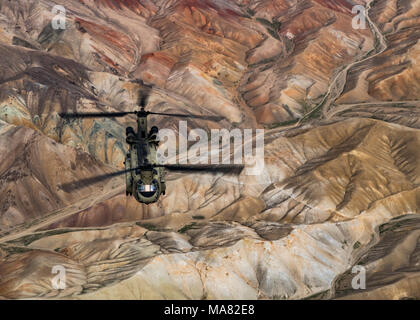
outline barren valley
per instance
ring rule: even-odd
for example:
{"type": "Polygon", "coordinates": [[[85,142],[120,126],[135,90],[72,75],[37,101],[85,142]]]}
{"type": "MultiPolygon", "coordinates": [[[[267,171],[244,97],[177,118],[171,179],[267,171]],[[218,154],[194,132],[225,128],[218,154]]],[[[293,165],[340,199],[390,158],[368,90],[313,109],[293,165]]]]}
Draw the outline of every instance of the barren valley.
{"type": "MultiPolygon", "coordinates": [[[[420,0],[38,0],[0,1],[0,299],[419,299],[420,291],[417,255],[420,237],[420,75],[420,0]],[[135,123],[135,117],[64,120],[57,114],[64,111],[103,112],[136,110],[145,84],[153,85],[147,107],[150,111],[222,116],[221,122],[188,119],[188,129],[265,129],[264,169],[261,175],[187,174],[167,173],[167,192],[156,204],[144,205],[126,196],[124,177],[117,177],[69,192],[61,186],[87,177],[122,170],[126,150],[125,127],[135,123]],[[363,266],[367,271],[366,290],[354,290],[351,283],[353,266],[363,266]],[[58,264],[66,268],[66,289],[60,290],[51,287],[52,268],[58,264]],[[366,6],[367,29],[353,29],[354,5],[366,6]],[[66,29],[53,29],[53,6],[58,4],[66,8],[66,29]]],[[[150,124],[178,131],[178,118],[149,116],[150,124]]]]}

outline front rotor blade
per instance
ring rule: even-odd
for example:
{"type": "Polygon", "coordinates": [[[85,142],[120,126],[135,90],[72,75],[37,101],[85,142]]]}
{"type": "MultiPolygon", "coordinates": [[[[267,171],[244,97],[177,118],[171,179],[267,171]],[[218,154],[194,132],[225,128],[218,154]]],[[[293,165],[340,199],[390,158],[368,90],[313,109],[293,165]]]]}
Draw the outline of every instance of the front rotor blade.
{"type": "Polygon", "coordinates": [[[165,164],[163,165],[157,165],[158,167],[162,167],[174,172],[198,173],[222,173],[239,175],[242,171],[244,169],[244,165],[226,164],[213,165],[209,164],[209,165],[204,164],[191,165],[165,164]]]}
{"type": "Polygon", "coordinates": [[[62,112],[64,113],[59,113],[59,116],[66,119],[77,118],[88,118],[107,117],[122,117],[131,114],[135,114],[135,112],[102,112],[82,113],[70,113],[62,112]]]}
{"type": "Polygon", "coordinates": [[[169,116],[183,118],[200,119],[214,121],[220,121],[224,119],[223,117],[219,116],[199,115],[184,114],[170,113],[150,112],[148,112],[148,114],[155,115],[169,116]]]}
{"type": "Polygon", "coordinates": [[[62,184],[60,186],[64,191],[69,192],[94,184],[99,182],[104,181],[110,178],[124,174],[128,172],[134,171],[141,168],[133,168],[135,169],[131,169],[119,171],[112,173],[96,176],[84,179],[79,180],[74,182],[62,184]]]}

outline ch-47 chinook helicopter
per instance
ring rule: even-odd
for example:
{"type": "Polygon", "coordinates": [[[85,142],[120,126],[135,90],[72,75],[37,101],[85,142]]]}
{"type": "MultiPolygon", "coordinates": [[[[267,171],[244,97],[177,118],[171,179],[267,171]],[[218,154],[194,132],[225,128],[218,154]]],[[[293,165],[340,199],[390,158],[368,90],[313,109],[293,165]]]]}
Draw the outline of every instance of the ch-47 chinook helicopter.
{"type": "Polygon", "coordinates": [[[147,115],[156,115],[186,118],[203,119],[213,121],[220,121],[222,117],[152,112],[145,110],[147,95],[141,98],[141,107],[139,111],[121,112],[87,113],[62,113],[58,114],[64,119],[79,118],[114,117],[121,117],[129,115],[137,115],[137,132],[131,127],[126,127],[126,141],[129,147],[125,160],[125,170],[81,180],[75,183],[62,185],[69,190],[80,188],[90,184],[96,183],[116,176],[125,174],[126,180],[126,195],[135,197],[138,202],[146,204],[150,204],[158,201],[161,194],[166,194],[165,174],[165,170],[188,173],[198,173],[219,172],[231,174],[238,174],[243,170],[243,165],[195,165],[161,164],[157,162],[157,149],[159,144],[158,137],[158,128],[154,125],[149,132],[147,124],[147,115]]]}

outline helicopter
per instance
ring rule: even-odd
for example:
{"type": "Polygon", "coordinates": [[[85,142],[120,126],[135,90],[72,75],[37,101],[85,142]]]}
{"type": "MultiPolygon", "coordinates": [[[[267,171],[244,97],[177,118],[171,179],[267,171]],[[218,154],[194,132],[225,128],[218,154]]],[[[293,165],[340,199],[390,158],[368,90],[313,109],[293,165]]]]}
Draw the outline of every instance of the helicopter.
{"type": "Polygon", "coordinates": [[[133,196],[139,203],[150,204],[157,202],[161,195],[165,195],[167,191],[166,187],[165,176],[166,170],[174,172],[189,173],[207,173],[211,172],[215,173],[238,174],[244,169],[244,165],[228,164],[209,165],[203,164],[190,165],[170,164],[162,164],[157,161],[157,151],[159,144],[158,136],[159,130],[157,126],[153,126],[148,130],[147,116],[152,115],[156,115],[183,118],[188,118],[201,119],[213,121],[219,121],[223,119],[222,117],[185,114],[153,112],[145,110],[148,95],[144,95],[141,99],[140,105],[140,109],[136,111],[116,112],[69,113],[65,112],[59,113],[59,116],[64,119],[108,117],[108,118],[121,117],[132,115],[137,115],[137,131],[129,125],[126,129],[126,141],[129,147],[125,157],[124,165],[126,169],[116,172],[84,179],[71,183],[62,185],[68,190],[72,190],[103,181],[116,176],[125,175],[126,191],[126,196],[133,196]]]}

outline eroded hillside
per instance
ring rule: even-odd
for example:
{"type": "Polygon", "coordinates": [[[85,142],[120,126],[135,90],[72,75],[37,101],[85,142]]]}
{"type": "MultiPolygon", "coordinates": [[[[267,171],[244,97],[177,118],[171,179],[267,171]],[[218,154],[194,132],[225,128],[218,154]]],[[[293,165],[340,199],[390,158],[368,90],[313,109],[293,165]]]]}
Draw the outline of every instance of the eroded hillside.
{"type": "MultiPolygon", "coordinates": [[[[0,297],[7,299],[34,298],[127,299],[192,299],[418,298],[416,260],[420,167],[417,160],[420,152],[420,134],[418,122],[418,53],[420,1],[282,0],[120,0],[0,1],[0,143],[0,297]],[[155,205],[142,205],[125,195],[124,179],[119,177],[74,191],[61,186],[91,176],[121,169],[126,148],[124,131],[136,118],[64,120],[57,113],[64,111],[135,111],[143,94],[144,83],[153,85],[147,110],[222,116],[223,121],[188,120],[188,128],[265,129],[264,170],[261,175],[167,174],[167,193],[155,205]],[[367,266],[367,291],[353,292],[351,268],[357,264],[367,266]],[[51,286],[52,268],[59,264],[67,269],[67,289],[57,291],[51,286]],[[357,4],[367,6],[367,29],[354,29],[352,7],[357,4]],[[65,30],[52,28],[53,4],[63,4],[67,15],[65,30]]],[[[178,131],[178,119],[150,116],[150,123],[178,131]]]]}

